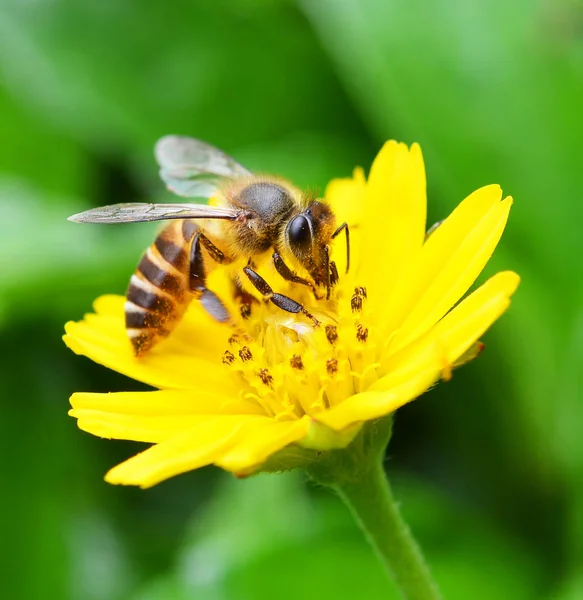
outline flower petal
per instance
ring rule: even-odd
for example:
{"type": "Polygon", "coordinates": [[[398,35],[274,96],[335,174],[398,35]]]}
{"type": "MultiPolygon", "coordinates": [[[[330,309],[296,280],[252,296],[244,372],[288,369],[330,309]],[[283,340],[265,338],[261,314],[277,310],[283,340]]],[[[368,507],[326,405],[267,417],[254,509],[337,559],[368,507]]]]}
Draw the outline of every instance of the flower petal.
{"type": "Polygon", "coordinates": [[[368,287],[370,301],[380,305],[386,303],[386,297],[390,294],[395,283],[406,270],[411,260],[416,257],[422,246],[425,234],[426,216],[426,182],[423,160],[420,148],[414,143],[410,149],[404,144],[389,141],[384,146],[373,163],[368,181],[363,228],[366,232],[362,248],[362,259],[359,266],[357,277],[359,284],[368,287]]]}
{"type": "Polygon", "coordinates": [[[217,460],[238,442],[250,427],[255,430],[257,422],[271,423],[270,419],[266,417],[247,415],[249,416],[219,416],[211,417],[191,428],[161,443],[155,445],[115,467],[108,472],[105,478],[110,484],[137,485],[143,488],[150,487],[173,476],[211,464],[217,460]]]}
{"type": "Polygon", "coordinates": [[[225,378],[221,356],[227,345],[227,340],[230,330],[217,324],[204,314],[198,303],[193,303],[176,329],[168,339],[163,341],[145,356],[138,359],[133,354],[125,329],[123,309],[124,297],[105,296],[97,300],[95,306],[97,313],[87,315],[83,321],[66,323],[64,341],[74,352],[87,356],[96,362],[130,377],[159,388],[208,389],[228,393],[236,393],[236,389],[230,378],[225,378]]]}
{"type": "Polygon", "coordinates": [[[247,428],[241,439],[229,450],[218,459],[214,461],[217,466],[237,474],[246,474],[253,471],[257,466],[262,464],[270,456],[288,445],[305,437],[310,425],[310,418],[305,415],[302,419],[293,421],[282,421],[268,420],[256,421],[252,427],[247,428]]]}
{"type": "Polygon", "coordinates": [[[138,416],[110,413],[93,410],[70,410],[69,415],[77,418],[78,428],[99,437],[110,439],[119,439],[151,443],[159,443],[172,438],[178,434],[201,423],[206,423],[210,417],[206,415],[157,415],[138,416]]]}
{"type": "MultiPolygon", "coordinates": [[[[326,189],[325,198],[335,213],[337,226],[345,222],[349,225],[350,237],[350,260],[353,265],[359,265],[361,253],[361,239],[365,197],[367,187],[363,170],[359,168],[354,170],[353,178],[331,180],[326,189]]],[[[344,242],[344,234],[333,243],[333,256],[339,272],[344,273],[346,269],[344,242]]]]}
{"type": "Polygon", "coordinates": [[[510,196],[500,203],[501,191],[499,186],[487,186],[470,195],[427,240],[418,258],[398,286],[395,294],[388,302],[385,309],[386,325],[389,329],[399,329],[393,339],[392,351],[396,351],[424,333],[454,305],[473,283],[491,256],[503,232],[512,202],[510,196]]]}
{"type": "Polygon", "coordinates": [[[101,437],[156,443],[163,441],[213,416],[223,414],[236,416],[242,414],[253,414],[260,415],[264,412],[254,403],[227,396],[222,397],[215,394],[170,390],[148,392],[125,392],[108,394],[76,393],[71,398],[72,407],[68,414],[77,418],[80,429],[101,437]]]}
{"type": "Polygon", "coordinates": [[[354,395],[332,409],[318,415],[318,420],[324,424],[338,431],[356,423],[381,417],[388,414],[424,393],[439,377],[442,365],[436,352],[428,361],[428,357],[415,373],[396,373],[390,389],[386,391],[368,391],[354,395]]]}
{"type": "Polygon", "coordinates": [[[339,223],[346,221],[350,226],[357,227],[361,225],[363,213],[366,189],[366,183],[364,172],[361,168],[355,168],[352,178],[340,178],[331,180],[326,188],[325,194],[325,198],[333,210],[339,223]]]}
{"type": "Polygon", "coordinates": [[[97,410],[110,413],[132,415],[177,415],[242,414],[260,414],[262,410],[255,403],[232,396],[211,391],[198,390],[194,391],[176,390],[158,390],[143,392],[132,392],[96,393],[78,392],[73,394],[70,399],[73,410],[97,410]]]}
{"type": "Polygon", "coordinates": [[[391,369],[390,373],[373,384],[368,391],[354,396],[319,416],[318,420],[338,431],[356,422],[377,418],[386,415],[419,396],[435,383],[444,370],[448,372],[451,367],[506,309],[510,302],[509,298],[519,284],[519,278],[514,272],[503,272],[494,276],[446,316],[422,339],[391,358],[390,364],[384,366],[391,369]]]}
{"type": "MultiPolygon", "coordinates": [[[[384,368],[399,371],[418,360],[420,356],[436,347],[441,354],[443,367],[447,369],[461,357],[505,311],[510,304],[510,297],[518,287],[521,278],[515,273],[508,270],[495,275],[465,299],[439,322],[424,336],[397,354],[390,357],[384,368]]],[[[378,389],[390,385],[391,374],[374,383],[373,388],[378,389]]]]}

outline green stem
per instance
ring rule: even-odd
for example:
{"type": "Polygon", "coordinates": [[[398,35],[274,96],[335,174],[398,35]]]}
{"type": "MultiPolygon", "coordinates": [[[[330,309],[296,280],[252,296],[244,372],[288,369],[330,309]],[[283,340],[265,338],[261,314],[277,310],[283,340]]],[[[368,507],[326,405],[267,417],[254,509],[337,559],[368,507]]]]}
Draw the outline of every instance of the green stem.
{"type": "Polygon", "coordinates": [[[439,600],[441,597],[420,550],[400,512],[386,477],[380,459],[374,466],[359,474],[358,478],[349,482],[337,483],[332,486],[347,505],[370,543],[385,566],[390,576],[397,584],[405,600],[439,600]]]}

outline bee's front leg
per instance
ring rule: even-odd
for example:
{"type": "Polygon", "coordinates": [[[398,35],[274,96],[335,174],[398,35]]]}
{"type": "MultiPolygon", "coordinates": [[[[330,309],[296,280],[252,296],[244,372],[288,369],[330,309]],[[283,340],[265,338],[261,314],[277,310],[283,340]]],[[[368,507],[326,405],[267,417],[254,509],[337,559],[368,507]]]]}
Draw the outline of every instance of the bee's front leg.
{"type": "Polygon", "coordinates": [[[299,303],[292,299],[282,294],[274,293],[270,285],[258,273],[248,266],[243,269],[246,275],[254,286],[265,299],[270,301],[279,308],[291,313],[301,313],[313,321],[314,325],[317,326],[321,323],[299,303]]]}
{"type": "Polygon", "coordinates": [[[304,285],[310,287],[314,295],[317,300],[321,299],[317,292],[316,287],[309,281],[294,274],[284,261],[280,254],[276,251],[272,256],[274,265],[278,273],[287,281],[304,285]]]}

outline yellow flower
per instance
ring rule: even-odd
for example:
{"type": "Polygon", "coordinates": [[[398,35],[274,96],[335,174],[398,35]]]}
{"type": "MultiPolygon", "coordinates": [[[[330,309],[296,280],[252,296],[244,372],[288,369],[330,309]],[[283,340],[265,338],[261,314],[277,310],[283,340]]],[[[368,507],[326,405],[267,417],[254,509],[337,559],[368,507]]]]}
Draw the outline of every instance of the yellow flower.
{"type": "MultiPolygon", "coordinates": [[[[279,456],[291,457],[283,465],[295,465],[318,451],[346,447],[366,423],[389,414],[426,391],[441,378],[450,378],[451,368],[477,355],[477,340],[506,309],[520,279],[514,272],[499,272],[456,306],[485,266],[502,235],[512,201],[496,184],[481,188],[466,198],[426,240],[426,183],[421,148],[390,142],[385,145],[373,163],[368,180],[358,168],[352,178],[331,181],[324,196],[341,222],[348,221],[351,237],[351,269],[341,277],[329,300],[316,299],[305,286],[284,283],[266,263],[259,268],[269,282],[301,302],[322,324],[317,328],[302,315],[291,315],[266,302],[254,305],[250,319],[239,321],[236,331],[212,321],[196,302],[192,304],[175,332],[142,358],[135,358],[124,328],[123,297],[106,295],[95,301],[95,313],[66,325],[65,343],[75,352],[158,389],[152,392],[76,393],[71,397],[72,414],[81,429],[102,437],[150,442],[154,446],[110,470],[105,479],[112,483],[150,486],[177,474],[212,463],[241,476],[256,472],[279,456]]],[[[228,295],[224,268],[214,272],[208,284],[238,311],[228,295]]],[[[343,274],[344,246],[341,237],[334,242],[334,258],[343,274]]]]}

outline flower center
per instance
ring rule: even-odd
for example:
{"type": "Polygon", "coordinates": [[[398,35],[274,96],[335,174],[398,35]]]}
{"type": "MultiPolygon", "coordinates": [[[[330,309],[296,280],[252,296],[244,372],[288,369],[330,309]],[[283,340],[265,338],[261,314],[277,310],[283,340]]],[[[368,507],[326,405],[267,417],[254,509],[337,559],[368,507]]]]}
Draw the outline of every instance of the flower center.
{"type": "Polygon", "coordinates": [[[301,315],[287,313],[269,303],[261,303],[254,305],[250,315],[243,322],[244,329],[233,334],[222,356],[222,362],[236,379],[242,397],[258,403],[270,417],[280,420],[298,419],[305,415],[313,416],[368,388],[379,377],[377,372],[384,343],[367,321],[367,292],[365,287],[357,287],[348,295],[339,285],[329,301],[317,300],[304,294],[305,307],[321,323],[318,327],[301,315]]]}

